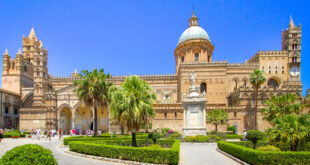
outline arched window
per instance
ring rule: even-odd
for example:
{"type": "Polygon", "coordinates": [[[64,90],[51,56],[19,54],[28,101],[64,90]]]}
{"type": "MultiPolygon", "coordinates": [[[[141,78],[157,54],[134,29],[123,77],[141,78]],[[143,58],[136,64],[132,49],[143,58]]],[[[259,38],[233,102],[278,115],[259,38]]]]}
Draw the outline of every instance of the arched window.
{"type": "Polygon", "coordinates": [[[238,83],[236,79],[234,82],[234,89],[235,91],[238,87],[238,83]]]}
{"type": "Polygon", "coordinates": [[[184,56],[181,56],[181,62],[184,62],[184,56]]]}
{"type": "Polygon", "coordinates": [[[38,57],[37,59],[37,65],[39,66],[40,65],[40,61],[38,57]]]}
{"type": "Polygon", "coordinates": [[[206,83],[201,83],[200,87],[200,91],[201,93],[208,92],[206,91],[207,89],[206,83]]]}
{"type": "Polygon", "coordinates": [[[198,62],[199,60],[199,53],[195,53],[195,62],[198,62]]]}
{"type": "Polygon", "coordinates": [[[278,83],[275,79],[269,79],[267,84],[268,84],[269,89],[270,88],[274,88],[274,89],[278,88],[279,84],[278,83]]]}

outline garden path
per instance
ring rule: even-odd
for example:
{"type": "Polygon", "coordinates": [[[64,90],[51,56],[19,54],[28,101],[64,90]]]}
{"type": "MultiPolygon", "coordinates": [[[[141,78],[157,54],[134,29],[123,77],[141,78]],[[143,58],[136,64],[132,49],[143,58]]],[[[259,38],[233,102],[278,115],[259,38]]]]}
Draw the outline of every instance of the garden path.
{"type": "Polygon", "coordinates": [[[181,155],[183,155],[183,159],[182,161],[183,165],[237,165],[240,164],[231,159],[217,151],[216,152],[217,144],[215,143],[181,143],[181,155]]]}

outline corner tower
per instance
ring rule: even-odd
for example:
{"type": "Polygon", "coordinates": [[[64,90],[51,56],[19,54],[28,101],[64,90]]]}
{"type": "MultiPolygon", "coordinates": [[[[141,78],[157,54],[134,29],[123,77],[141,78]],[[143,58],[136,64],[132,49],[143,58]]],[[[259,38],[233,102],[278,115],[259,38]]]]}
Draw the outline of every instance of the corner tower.
{"type": "Polygon", "coordinates": [[[178,73],[179,67],[181,63],[188,63],[211,62],[212,60],[212,55],[214,48],[209,37],[209,36],[205,30],[198,25],[198,19],[195,15],[195,13],[193,10],[192,15],[192,16],[189,20],[189,26],[182,34],[179,39],[177,46],[174,53],[175,57],[176,65],[176,73],[178,73]]]}

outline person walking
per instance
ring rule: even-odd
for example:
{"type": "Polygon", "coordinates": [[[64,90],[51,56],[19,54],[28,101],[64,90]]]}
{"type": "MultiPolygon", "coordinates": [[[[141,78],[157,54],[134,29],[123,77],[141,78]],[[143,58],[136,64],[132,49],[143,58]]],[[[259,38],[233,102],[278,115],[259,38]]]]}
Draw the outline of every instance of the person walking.
{"type": "Polygon", "coordinates": [[[2,128],[0,128],[0,144],[1,142],[2,141],[4,132],[2,128]]]}
{"type": "Polygon", "coordinates": [[[48,137],[49,141],[51,141],[52,131],[50,129],[48,132],[48,137]]]}
{"type": "Polygon", "coordinates": [[[40,140],[41,132],[41,130],[39,129],[37,129],[36,132],[37,139],[40,140]]]}
{"type": "Polygon", "coordinates": [[[74,127],[72,130],[72,135],[75,136],[76,135],[76,131],[74,127]]]}
{"type": "Polygon", "coordinates": [[[101,132],[99,128],[98,132],[98,136],[101,136],[101,132]]]}
{"type": "Polygon", "coordinates": [[[62,130],[60,128],[58,132],[59,134],[59,141],[61,139],[62,135],[62,130]]]}
{"type": "Polygon", "coordinates": [[[35,132],[33,128],[31,131],[31,137],[33,141],[35,138],[35,132]]]}

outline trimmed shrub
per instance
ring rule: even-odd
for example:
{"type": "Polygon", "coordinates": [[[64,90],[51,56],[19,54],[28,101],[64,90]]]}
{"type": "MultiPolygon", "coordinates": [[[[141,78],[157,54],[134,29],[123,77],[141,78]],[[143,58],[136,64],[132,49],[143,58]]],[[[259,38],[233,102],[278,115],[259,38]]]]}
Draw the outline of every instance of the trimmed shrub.
{"type": "Polygon", "coordinates": [[[226,137],[226,139],[243,139],[243,135],[233,134],[227,134],[226,137]]]}
{"type": "Polygon", "coordinates": [[[288,165],[297,164],[304,165],[309,164],[310,160],[310,152],[304,152],[282,151],[261,151],[234,144],[237,142],[230,142],[218,141],[217,144],[219,149],[240,159],[250,164],[257,165],[288,165]]]}
{"type": "Polygon", "coordinates": [[[236,126],[228,126],[227,129],[227,131],[231,131],[234,135],[236,132],[236,126]]]}
{"type": "Polygon", "coordinates": [[[257,148],[257,150],[264,151],[279,151],[281,150],[277,147],[269,145],[265,146],[262,146],[257,148]]]}
{"type": "Polygon", "coordinates": [[[150,134],[149,132],[148,137],[153,140],[156,145],[157,138],[158,139],[160,139],[160,133],[154,132],[151,133],[150,134]]]}
{"type": "Polygon", "coordinates": [[[180,139],[181,138],[181,134],[177,132],[172,133],[174,134],[168,135],[167,139],[180,139]]]}
{"type": "Polygon", "coordinates": [[[20,146],[16,147],[11,150],[7,151],[0,161],[0,164],[9,165],[17,164],[30,165],[38,165],[36,164],[43,165],[57,165],[57,161],[56,160],[53,156],[51,151],[48,149],[46,149],[39,145],[33,144],[27,144],[20,146]]]}
{"type": "Polygon", "coordinates": [[[255,149],[256,147],[256,143],[263,138],[263,133],[261,131],[257,130],[249,130],[247,133],[246,138],[251,141],[252,141],[253,145],[254,144],[253,148],[255,149]]]}
{"type": "MultiPolygon", "coordinates": [[[[232,144],[234,144],[243,146],[249,148],[253,148],[253,143],[249,141],[237,141],[232,144]]],[[[266,146],[267,144],[267,142],[263,141],[258,141],[256,145],[256,147],[266,146]]]]}
{"type": "Polygon", "coordinates": [[[166,164],[178,164],[179,158],[180,142],[179,140],[175,140],[171,148],[169,149],[154,149],[150,147],[135,147],[117,146],[102,144],[88,143],[80,141],[71,141],[69,144],[70,150],[76,152],[86,154],[99,156],[113,158],[128,160],[131,160],[141,162],[155,163],[166,164]]]}

